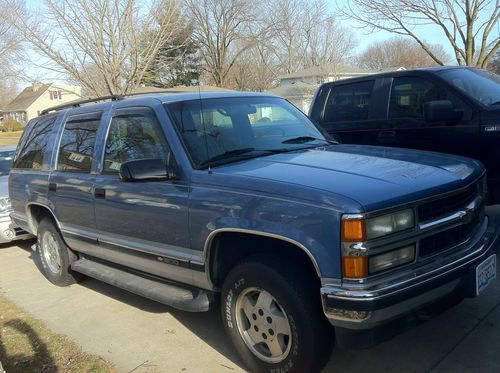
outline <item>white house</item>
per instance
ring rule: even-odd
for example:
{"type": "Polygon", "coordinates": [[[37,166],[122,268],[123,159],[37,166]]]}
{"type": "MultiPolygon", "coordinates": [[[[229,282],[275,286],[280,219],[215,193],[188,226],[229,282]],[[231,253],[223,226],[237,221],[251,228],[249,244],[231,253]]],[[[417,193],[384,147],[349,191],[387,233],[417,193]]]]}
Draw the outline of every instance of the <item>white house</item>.
{"type": "Polygon", "coordinates": [[[72,86],[49,84],[34,83],[32,86],[27,87],[4,108],[0,108],[0,123],[5,118],[10,117],[22,124],[26,124],[31,119],[40,115],[43,110],[48,108],[70,102],[81,98],[81,87],[77,86],[72,86]]]}

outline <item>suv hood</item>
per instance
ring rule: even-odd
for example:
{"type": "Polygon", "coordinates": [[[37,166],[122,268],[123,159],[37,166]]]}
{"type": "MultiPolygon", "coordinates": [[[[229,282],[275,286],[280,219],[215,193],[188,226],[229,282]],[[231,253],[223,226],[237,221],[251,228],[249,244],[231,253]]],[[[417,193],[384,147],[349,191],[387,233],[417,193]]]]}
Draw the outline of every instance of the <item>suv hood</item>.
{"type": "MultiPolygon", "coordinates": [[[[335,145],[325,147],[265,156],[215,168],[212,173],[224,178],[218,182],[223,182],[225,186],[233,188],[243,187],[257,191],[297,197],[297,187],[302,199],[325,203],[328,194],[335,194],[358,204],[357,208],[363,211],[371,211],[424,198],[465,186],[478,177],[484,172],[484,168],[479,162],[466,158],[450,155],[405,149],[349,145],[335,145]],[[248,178],[254,179],[251,183],[248,178]]],[[[342,208],[346,208],[344,201],[342,208]]]]}

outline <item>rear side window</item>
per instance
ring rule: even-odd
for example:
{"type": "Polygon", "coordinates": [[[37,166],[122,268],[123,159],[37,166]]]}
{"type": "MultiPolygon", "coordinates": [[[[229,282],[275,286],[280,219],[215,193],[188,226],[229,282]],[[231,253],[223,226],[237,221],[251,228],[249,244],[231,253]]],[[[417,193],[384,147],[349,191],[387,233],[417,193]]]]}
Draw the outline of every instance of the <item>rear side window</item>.
{"type": "Polygon", "coordinates": [[[369,118],[370,104],[374,82],[375,81],[367,81],[358,83],[334,86],[329,94],[325,108],[324,119],[325,122],[353,121],[361,120],[365,120],[369,118]]]}
{"type": "Polygon", "coordinates": [[[50,132],[57,117],[57,115],[50,115],[48,116],[44,116],[39,119],[30,122],[25,129],[24,134],[20,142],[17,154],[13,164],[13,168],[26,169],[32,169],[41,170],[43,166],[43,162],[47,149],[50,132]]]}
{"type": "Polygon", "coordinates": [[[116,112],[111,122],[105,150],[104,167],[104,173],[118,173],[122,163],[133,160],[148,159],[163,159],[166,164],[170,151],[159,123],[153,111],[147,108],[134,108],[116,112]]]}
{"type": "Polygon", "coordinates": [[[101,112],[96,113],[91,113],[81,114],[69,117],[65,125],[60,144],[58,159],[57,170],[62,171],[79,172],[88,173],[91,169],[92,157],[96,138],[96,134],[100,124],[101,112]]]}

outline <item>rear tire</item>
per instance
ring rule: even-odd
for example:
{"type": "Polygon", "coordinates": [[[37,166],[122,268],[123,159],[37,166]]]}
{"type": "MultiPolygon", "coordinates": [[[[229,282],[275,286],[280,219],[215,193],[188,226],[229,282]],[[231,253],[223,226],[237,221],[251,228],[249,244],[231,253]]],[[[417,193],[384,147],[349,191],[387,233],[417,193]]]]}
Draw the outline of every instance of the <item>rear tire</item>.
{"type": "Polygon", "coordinates": [[[60,286],[68,286],[78,281],[79,275],[71,270],[70,265],[79,258],[70,250],[64,242],[59,231],[55,225],[52,219],[44,218],[40,223],[38,227],[37,237],[38,243],[38,256],[42,267],[42,271],[46,278],[54,284],[60,286]]]}
{"type": "Polygon", "coordinates": [[[300,267],[278,265],[275,258],[255,258],[240,264],[229,273],[223,285],[221,304],[222,317],[226,332],[250,372],[310,372],[319,371],[326,363],[331,354],[334,338],[333,330],[323,314],[317,284],[305,274],[301,275],[300,267]]]}

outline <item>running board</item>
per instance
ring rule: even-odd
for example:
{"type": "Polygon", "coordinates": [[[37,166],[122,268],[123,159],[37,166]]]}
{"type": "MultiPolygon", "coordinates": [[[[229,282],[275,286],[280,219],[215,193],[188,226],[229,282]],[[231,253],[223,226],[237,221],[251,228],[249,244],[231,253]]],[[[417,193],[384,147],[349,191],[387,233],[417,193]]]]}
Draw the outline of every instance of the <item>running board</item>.
{"type": "Polygon", "coordinates": [[[181,310],[193,312],[199,312],[208,311],[210,303],[209,294],[202,290],[189,289],[143,277],[127,271],[84,258],[76,261],[71,264],[71,269],[75,271],[144,297],[181,310]]]}

